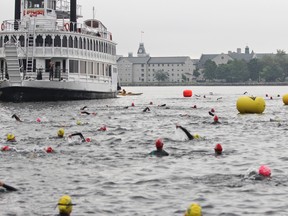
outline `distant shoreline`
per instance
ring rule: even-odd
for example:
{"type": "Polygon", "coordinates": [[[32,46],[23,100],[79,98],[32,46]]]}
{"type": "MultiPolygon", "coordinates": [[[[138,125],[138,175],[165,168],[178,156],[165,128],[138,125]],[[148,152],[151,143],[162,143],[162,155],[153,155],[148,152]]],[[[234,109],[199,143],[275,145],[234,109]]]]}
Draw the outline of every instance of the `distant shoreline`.
{"type": "Polygon", "coordinates": [[[196,83],[128,83],[120,84],[120,86],[288,86],[288,82],[273,82],[249,83],[226,83],[212,82],[198,83],[194,82],[196,83]]]}

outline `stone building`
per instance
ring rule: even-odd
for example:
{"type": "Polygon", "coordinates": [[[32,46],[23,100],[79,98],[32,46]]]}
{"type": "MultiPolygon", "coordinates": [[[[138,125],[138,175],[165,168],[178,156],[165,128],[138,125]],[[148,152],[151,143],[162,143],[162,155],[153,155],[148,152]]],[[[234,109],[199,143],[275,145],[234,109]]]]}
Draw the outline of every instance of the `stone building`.
{"type": "Polygon", "coordinates": [[[138,48],[137,57],[134,57],[132,53],[128,53],[128,57],[119,57],[117,61],[118,70],[119,78],[120,83],[125,85],[134,84],[156,84],[160,81],[156,79],[155,74],[159,72],[163,72],[167,74],[167,80],[161,82],[164,83],[175,83],[173,84],[182,83],[187,83],[192,82],[193,78],[193,73],[196,67],[194,60],[187,56],[163,57],[151,57],[147,54],[143,43],[140,43],[138,48]]]}

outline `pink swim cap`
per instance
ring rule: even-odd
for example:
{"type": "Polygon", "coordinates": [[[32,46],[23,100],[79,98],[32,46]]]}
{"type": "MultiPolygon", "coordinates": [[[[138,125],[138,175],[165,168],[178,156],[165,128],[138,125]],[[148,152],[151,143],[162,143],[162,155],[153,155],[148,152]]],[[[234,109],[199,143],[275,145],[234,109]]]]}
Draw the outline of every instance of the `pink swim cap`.
{"type": "Polygon", "coordinates": [[[214,121],[217,122],[218,120],[218,116],[216,114],[214,117],[214,121]]]}
{"type": "Polygon", "coordinates": [[[218,143],[218,145],[217,143],[214,149],[216,153],[221,154],[223,149],[222,148],[221,144],[218,143]]]}
{"type": "Polygon", "coordinates": [[[91,138],[88,137],[88,139],[87,137],[85,141],[87,142],[91,142],[91,138]]]}
{"type": "Polygon", "coordinates": [[[260,165],[259,171],[258,171],[260,175],[262,175],[266,177],[270,177],[271,175],[271,170],[268,166],[262,165],[261,167],[260,165]]]}

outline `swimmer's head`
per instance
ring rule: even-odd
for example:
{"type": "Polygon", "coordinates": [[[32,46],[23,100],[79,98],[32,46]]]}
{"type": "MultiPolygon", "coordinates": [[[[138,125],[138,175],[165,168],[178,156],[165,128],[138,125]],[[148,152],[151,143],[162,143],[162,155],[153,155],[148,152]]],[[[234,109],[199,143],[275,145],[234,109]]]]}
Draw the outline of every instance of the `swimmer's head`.
{"type": "Polygon", "coordinates": [[[0,149],[3,151],[9,151],[10,149],[10,147],[8,146],[4,146],[0,149]]]}
{"type": "Polygon", "coordinates": [[[153,105],[153,102],[152,101],[148,104],[153,105]]]}
{"type": "Polygon", "coordinates": [[[260,167],[258,171],[259,175],[261,175],[265,177],[270,177],[271,175],[271,169],[267,166],[264,165],[260,166],[260,167]]]}
{"type": "Polygon", "coordinates": [[[193,137],[195,139],[199,139],[200,138],[199,134],[194,134],[193,137]]]}
{"type": "Polygon", "coordinates": [[[70,214],[72,211],[72,204],[73,206],[72,202],[71,197],[67,195],[62,196],[59,200],[58,203],[58,205],[59,213],[62,214],[70,214]]]}
{"type": "Polygon", "coordinates": [[[91,137],[90,139],[89,137],[84,140],[87,142],[91,142],[91,137]]]}
{"type": "Polygon", "coordinates": [[[214,117],[214,122],[218,122],[218,116],[216,114],[214,117]]]}
{"type": "Polygon", "coordinates": [[[135,105],[133,101],[131,105],[133,108],[135,105]]]}
{"type": "Polygon", "coordinates": [[[52,153],[54,151],[52,147],[48,147],[45,149],[47,153],[52,153]]]}
{"type": "Polygon", "coordinates": [[[201,206],[197,205],[199,204],[193,203],[188,207],[188,208],[185,213],[185,216],[202,216],[202,210],[201,206]]]}
{"type": "Polygon", "coordinates": [[[60,128],[57,133],[58,137],[63,137],[64,135],[64,129],[62,128],[60,128]]]}
{"type": "Polygon", "coordinates": [[[81,125],[82,124],[80,120],[77,120],[76,124],[79,125],[81,125]]]}
{"type": "Polygon", "coordinates": [[[155,143],[156,148],[158,149],[162,149],[164,144],[162,140],[163,139],[158,138],[155,143]]]}
{"type": "Polygon", "coordinates": [[[11,133],[7,134],[7,141],[15,141],[15,138],[14,134],[9,134],[11,133]]]}
{"type": "Polygon", "coordinates": [[[211,112],[215,112],[214,107],[213,109],[212,107],[211,112]]]}
{"type": "Polygon", "coordinates": [[[40,123],[42,121],[40,120],[42,119],[38,118],[35,120],[40,123]]]}
{"type": "Polygon", "coordinates": [[[219,154],[223,154],[222,153],[223,148],[222,148],[221,144],[217,143],[219,144],[216,144],[215,148],[214,146],[215,153],[219,154]]]}

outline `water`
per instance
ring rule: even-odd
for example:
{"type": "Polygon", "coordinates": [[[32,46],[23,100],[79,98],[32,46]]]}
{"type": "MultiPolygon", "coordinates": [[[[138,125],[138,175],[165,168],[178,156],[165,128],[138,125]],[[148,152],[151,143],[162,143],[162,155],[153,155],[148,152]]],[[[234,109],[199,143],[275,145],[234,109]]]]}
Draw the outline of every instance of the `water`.
{"type": "Polygon", "coordinates": [[[68,193],[76,205],[73,209],[73,215],[111,215],[130,216],[183,215],[186,208],[194,201],[202,206],[204,215],[288,215],[286,202],[288,189],[287,171],[288,167],[287,133],[288,107],[282,104],[282,95],[288,92],[287,87],[266,86],[258,87],[126,87],[126,91],[143,92],[142,96],[128,96],[115,99],[84,101],[37,103],[1,103],[0,112],[1,125],[0,129],[1,139],[0,146],[6,145],[6,134],[11,132],[15,134],[17,141],[14,145],[20,152],[0,152],[1,172],[1,180],[18,188],[18,192],[0,193],[1,215],[53,215],[57,213],[56,205],[60,196],[68,193]],[[266,109],[263,114],[255,114],[239,115],[236,106],[236,101],[246,90],[249,95],[265,97],[266,109]],[[249,169],[256,169],[262,164],[268,165],[272,170],[272,179],[268,181],[255,181],[242,178],[249,169]],[[91,137],[92,142],[86,144],[68,140],[54,139],[60,126],[65,129],[65,135],[81,131],[85,137],[91,137]],[[163,138],[165,150],[170,153],[169,157],[161,158],[147,157],[148,153],[155,149],[154,142],[159,137],[163,138]],[[192,134],[197,133],[204,138],[198,140],[186,141],[184,133],[174,127],[177,123],[188,129],[192,134]],[[222,157],[213,156],[213,149],[216,143],[221,143],[224,150],[222,157]],[[211,125],[213,119],[208,113],[213,107],[222,125],[211,125]],[[80,115],[79,108],[88,105],[88,111],[97,113],[96,116],[80,115]],[[184,89],[192,89],[194,95],[191,99],[181,96],[184,89]],[[41,150],[51,145],[57,153],[47,154],[41,150]],[[11,117],[16,112],[24,122],[17,122],[11,117]],[[143,114],[142,110],[148,105],[152,111],[143,114]],[[102,125],[107,125],[107,131],[97,131],[102,125]],[[165,103],[170,109],[157,106],[165,103]],[[135,107],[123,108],[134,103],[135,107]],[[41,123],[36,122],[37,117],[42,119],[41,123]],[[77,125],[76,121],[81,121],[83,125],[77,125]],[[197,109],[190,108],[197,104],[197,109]],[[267,99],[264,94],[270,94],[267,99]],[[272,96],[273,100],[268,99],[272,96]]]}

